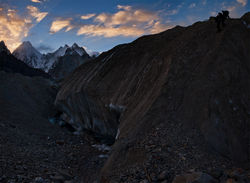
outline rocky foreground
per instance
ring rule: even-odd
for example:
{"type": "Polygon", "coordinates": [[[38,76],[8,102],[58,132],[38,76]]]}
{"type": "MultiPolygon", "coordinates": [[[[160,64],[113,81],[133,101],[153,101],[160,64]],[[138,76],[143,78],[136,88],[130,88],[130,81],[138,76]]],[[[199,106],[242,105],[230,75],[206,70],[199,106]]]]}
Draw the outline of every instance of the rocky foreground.
{"type": "Polygon", "coordinates": [[[250,182],[250,61],[250,12],[241,18],[229,20],[222,32],[216,34],[216,25],[213,19],[195,24],[186,28],[179,26],[156,35],[144,36],[129,44],[120,45],[107,52],[102,54],[93,61],[83,64],[64,80],[60,89],[48,79],[39,76],[33,77],[23,76],[21,72],[17,73],[12,70],[6,73],[2,64],[0,75],[0,182],[34,182],[38,183],[55,182],[71,183],[88,182],[96,182],[111,183],[119,182],[152,183],[246,183],[250,182]],[[110,147],[100,144],[105,143],[111,145],[110,147]]]}

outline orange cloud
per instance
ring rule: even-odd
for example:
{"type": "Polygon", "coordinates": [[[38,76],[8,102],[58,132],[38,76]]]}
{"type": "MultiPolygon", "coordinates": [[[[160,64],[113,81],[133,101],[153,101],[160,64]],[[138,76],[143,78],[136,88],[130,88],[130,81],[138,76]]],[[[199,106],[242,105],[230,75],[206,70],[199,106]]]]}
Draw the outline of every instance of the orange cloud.
{"type": "Polygon", "coordinates": [[[86,20],[91,18],[95,16],[97,14],[86,14],[88,15],[83,15],[82,14],[81,19],[86,20]]]}
{"type": "Polygon", "coordinates": [[[48,12],[41,12],[38,10],[39,9],[33,6],[27,6],[27,10],[28,9],[31,16],[37,19],[35,20],[38,22],[39,22],[47,16],[48,12]]]}
{"type": "Polygon", "coordinates": [[[79,24],[74,22],[73,18],[67,19],[58,19],[53,21],[50,29],[50,33],[55,33],[63,29],[65,29],[66,32],[74,28],[78,28],[77,35],[97,36],[112,37],[119,36],[132,37],[136,37],[140,36],[144,34],[154,33],[158,33],[167,29],[171,28],[173,26],[166,25],[161,22],[161,18],[159,16],[159,12],[153,12],[142,9],[136,9],[131,6],[126,6],[118,5],[117,7],[118,11],[113,14],[106,13],[102,13],[98,15],[94,14],[89,14],[81,16],[81,19],[85,20],[94,17],[92,24],[86,25],[79,24]]]}
{"type": "Polygon", "coordinates": [[[174,27],[173,25],[167,25],[163,24],[159,21],[158,21],[154,23],[150,31],[150,33],[154,34],[164,31],[168,29],[170,29],[174,27]]]}
{"type": "Polygon", "coordinates": [[[25,19],[19,16],[15,10],[11,9],[6,9],[1,8],[0,15],[0,40],[4,40],[11,52],[12,51],[21,43],[21,42],[23,38],[27,36],[29,31],[32,26],[31,21],[27,18],[25,19]]]}
{"type": "Polygon", "coordinates": [[[52,33],[52,34],[57,32],[65,28],[67,29],[65,31],[67,32],[74,28],[73,24],[72,26],[71,23],[71,19],[59,19],[54,21],[53,21],[50,28],[50,33],[52,33]]]}
{"type": "Polygon", "coordinates": [[[148,21],[160,19],[159,18],[157,15],[157,13],[151,12],[144,10],[141,9],[135,10],[130,6],[124,6],[118,5],[117,8],[121,10],[114,14],[101,13],[103,14],[98,15],[95,19],[96,22],[102,23],[106,25],[111,25],[128,24],[145,23],[149,22],[148,21]]]}
{"type": "Polygon", "coordinates": [[[39,0],[31,0],[31,2],[38,3],[43,3],[39,0]]]}
{"type": "Polygon", "coordinates": [[[248,1],[246,0],[237,0],[238,4],[239,2],[244,8],[246,6],[248,1]]]}
{"type": "Polygon", "coordinates": [[[126,6],[118,5],[117,7],[118,11],[114,14],[102,13],[96,16],[92,25],[85,25],[81,26],[76,35],[102,36],[107,37],[123,36],[130,37],[135,37],[150,33],[158,33],[171,27],[161,23],[161,20],[157,12],[152,12],[141,9],[135,9],[130,6],[126,6]],[[94,23],[98,23],[99,24],[94,24],[94,23]]]}
{"type": "Polygon", "coordinates": [[[97,25],[86,25],[84,26],[83,26],[78,30],[77,35],[84,35],[82,34],[93,36],[102,36],[107,37],[124,36],[130,36],[132,37],[139,36],[145,33],[144,30],[136,28],[137,27],[132,27],[122,26],[115,28],[117,27],[108,27],[97,25]]]}

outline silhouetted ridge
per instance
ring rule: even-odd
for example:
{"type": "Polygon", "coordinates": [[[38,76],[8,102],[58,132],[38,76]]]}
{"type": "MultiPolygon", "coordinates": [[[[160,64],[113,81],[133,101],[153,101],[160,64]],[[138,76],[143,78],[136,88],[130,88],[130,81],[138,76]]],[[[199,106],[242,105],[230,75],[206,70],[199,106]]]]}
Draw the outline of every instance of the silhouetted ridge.
{"type": "Polygon", "coordinates": [[[0,70],[2,70],[6,72],[17,73],[24,74],[22,75],[29,76],[39,76],[47,78],[50,78],[50,76],[43,71],[39,69],[35,69],[30,67],[21,61],[17,59],[12,55],[5,52],[0,52],[0,70]]]}

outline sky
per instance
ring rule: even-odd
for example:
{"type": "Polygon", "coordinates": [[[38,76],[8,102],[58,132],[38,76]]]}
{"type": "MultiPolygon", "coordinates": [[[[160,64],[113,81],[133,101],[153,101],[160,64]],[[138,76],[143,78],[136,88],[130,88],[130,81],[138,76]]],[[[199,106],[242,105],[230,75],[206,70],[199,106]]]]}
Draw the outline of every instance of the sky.
{"type": "Polygon", "coordinates": [[[95,51],[102,52],[110,49],[117,45],[130,42],[143,35],[154,34],[170,29],[177,25],[187,26],[197,21],[202,21],[207,19],[211,16],[215,16],[219,12],[226,9],[230,11],[230,17],[235,18],[241,17],[245,13],[250,11],[250,0],[88,0],[0,0],[0,40],[4,40],[9,49],[12,51],[24,41],[30,41],[34,47],[43,53],[51,52],[66,44],[70,46],[75,43],[85,48],[87,52],[95,51]]]}

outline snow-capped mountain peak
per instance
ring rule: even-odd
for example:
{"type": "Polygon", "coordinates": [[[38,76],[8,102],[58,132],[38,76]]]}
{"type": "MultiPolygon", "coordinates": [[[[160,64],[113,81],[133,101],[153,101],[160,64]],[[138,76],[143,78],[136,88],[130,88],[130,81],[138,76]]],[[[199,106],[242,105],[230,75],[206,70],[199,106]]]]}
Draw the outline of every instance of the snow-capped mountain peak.
{"type": "Polygon", "coordinates": [[[76,43],[74,43],[71,48],[73,50],[79,54],[81,56],[85,54],[87,54],[87,53],[84,49],[83,47],[79,47],[76,43]]]}
{"type": "Polygon", "coordinates": [[[57,63],[59,58],[63,56],[68,55],[84,56],[84,58],[89,58],[89,57],[88,53],[83,49],[85,48],[78,46],[75,42],[71,47],[66,44],[62,46],[55,51],[51,53],[43,54],[36,50],[29,41],[24,41],[13,53],[13,55],[24,62],[32,67],[37,68],[43,69],[46,73],[47,72],[57,63]]]}
{"type": "Polygon", "coordinates": [[[17,58],[21,60],[30,66],[36,68],[41,68],[42,64],[42,55],[39,51],[35,49],[29,41],[24,41],[18,48],[14,50],[13,55],[17,58]]]}

